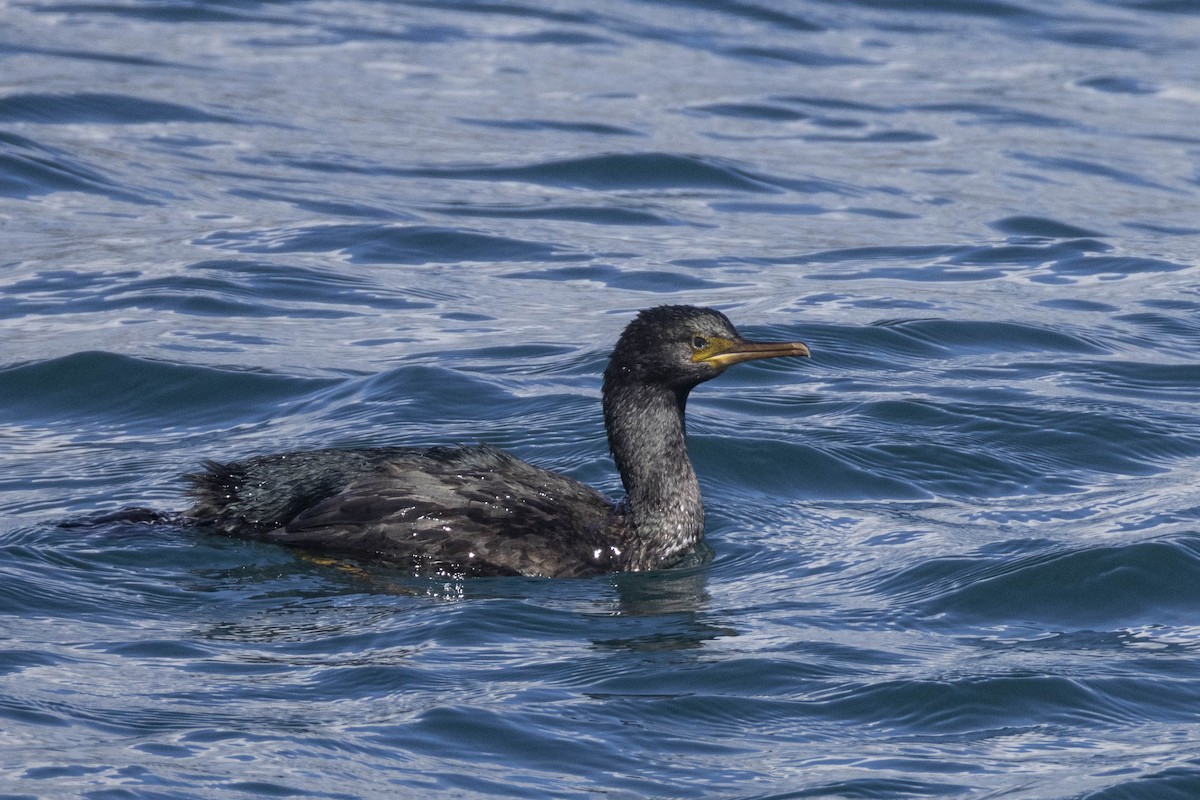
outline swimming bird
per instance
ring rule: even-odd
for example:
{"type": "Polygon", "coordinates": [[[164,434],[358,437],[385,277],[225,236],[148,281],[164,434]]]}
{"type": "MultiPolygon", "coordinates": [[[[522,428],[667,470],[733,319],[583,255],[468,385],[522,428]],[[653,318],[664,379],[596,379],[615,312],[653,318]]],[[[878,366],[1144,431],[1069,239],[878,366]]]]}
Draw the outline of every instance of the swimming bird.
{"type": "Polygon", "coordinates": [[[411,448],[326,449],[259,456],[229,463],[205,462],[203,471],[187,475],[194,504],[184,516],[221,534],[252,537],[280,544],[392,563],[422,574],[457,576],[506,575],[569,577],[667,567],[684,557],[703,538],[704,514],[698,481],[686,448],[684,414],[689,391],[735,364],[750,360],[811,354],[801,342],[755,342],[744,339],[724,314],[707,308],[668,304],[640,312],[621,333],[603,376],[602,405],[610,450],[625,489],[626,497],[615,503],[585,484],[530,464],[490,445],[411,448]]]}

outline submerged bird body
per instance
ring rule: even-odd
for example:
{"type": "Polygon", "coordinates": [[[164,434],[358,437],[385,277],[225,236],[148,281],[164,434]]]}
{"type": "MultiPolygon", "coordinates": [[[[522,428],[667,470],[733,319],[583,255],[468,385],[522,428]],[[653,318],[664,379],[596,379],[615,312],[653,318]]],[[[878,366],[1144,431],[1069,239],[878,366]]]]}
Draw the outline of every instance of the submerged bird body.
{"type": "Polygon", "coordinates": [[[720,312],[686,306],[664,306],[642,312],[622,333],[605,372],[603,392],[604,419],[611,450],[627,494],[618,504],[582,483],[525,462],[493,446],[297,451],[223,464],[207,461],[205,471],[188,476],[195,503],[185,516],[222,534],[256,537],[281,544],[386,561],[424,574],[576,576],[667,567],[690,551],[703,536],[704,515],[699,486],[686,450],[684,411],[689,390],[738,361],[809,353],[802,343],[757,343],[745,341],[720,312]]]}

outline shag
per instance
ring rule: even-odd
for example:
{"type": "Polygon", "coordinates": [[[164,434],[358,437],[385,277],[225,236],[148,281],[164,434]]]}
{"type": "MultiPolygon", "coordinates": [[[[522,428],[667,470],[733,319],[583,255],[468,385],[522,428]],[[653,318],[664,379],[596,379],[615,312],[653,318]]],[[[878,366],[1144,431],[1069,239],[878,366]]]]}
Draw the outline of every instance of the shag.
{"type": "Polygon", "coordinates": [[[460,576],[505,575],[568,577],[663,568],[683,558],[703,537],[704,515],[698,482],[686,448],[684,411],[690,390],[734,364],[755,359],[809,355],[809,348],[801,342],[751,342],[742,337],[725,315],[712,309],[675,305],[642,310],[621,334],[604,373],[602,403],[608,443],[627,495],[616,504],[578,481],[532,465],[490,445],[419,448],[331,449],[260,456],[230,463],[205,462],[203,471],[185,476],[195,503],[184,516],[217,532],[395,564],[421,574],[460,576]]]}

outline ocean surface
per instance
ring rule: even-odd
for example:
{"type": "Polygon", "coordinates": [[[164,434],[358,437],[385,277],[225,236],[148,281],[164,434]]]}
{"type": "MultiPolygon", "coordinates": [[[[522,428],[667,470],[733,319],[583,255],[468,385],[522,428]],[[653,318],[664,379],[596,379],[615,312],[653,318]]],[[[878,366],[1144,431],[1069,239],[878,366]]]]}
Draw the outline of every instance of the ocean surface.
{"type": "Polygon", "coordinates": [[[878,0],[468,1],[15,0],[0,7],[0,798],[903,798],[1148,800],[1200,798],[1200,1],[1192,0],[878,0]],[[659,572],[574,580],[432,578],[149,522],[103,520],[125,506],[184,509],[181,476],[201,462],[297,448],[487,442],[620,495],[598,411],[599,376],[616,335],[637,310],[666,302],[718,306],[750,337],[806,340],[815,357],[743,365],[692,393],[689,443],[706,499],[711,559],[659,572]]]}

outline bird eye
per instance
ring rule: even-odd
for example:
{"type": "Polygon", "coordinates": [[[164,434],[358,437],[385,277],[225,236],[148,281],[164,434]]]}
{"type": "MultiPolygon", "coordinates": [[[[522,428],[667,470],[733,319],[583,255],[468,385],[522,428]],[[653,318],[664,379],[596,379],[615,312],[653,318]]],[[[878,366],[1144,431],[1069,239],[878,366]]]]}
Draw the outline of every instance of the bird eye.
{"type": "Polygon", "coordinates": [[[691,344],[694,350],[702,350],[708,346],[709,342],[704,336],[694,336],[691,341],[691,344]]]}

